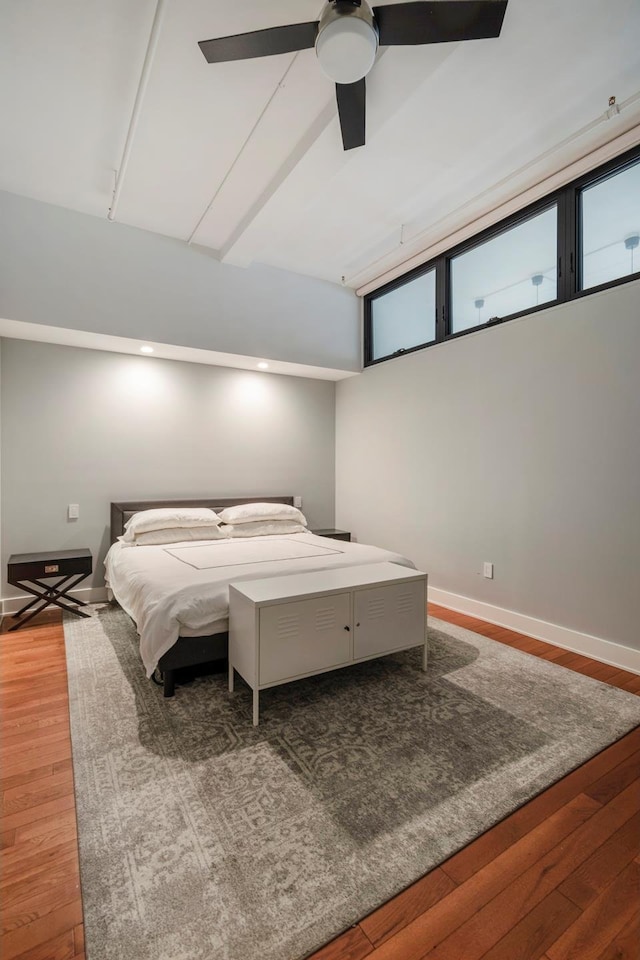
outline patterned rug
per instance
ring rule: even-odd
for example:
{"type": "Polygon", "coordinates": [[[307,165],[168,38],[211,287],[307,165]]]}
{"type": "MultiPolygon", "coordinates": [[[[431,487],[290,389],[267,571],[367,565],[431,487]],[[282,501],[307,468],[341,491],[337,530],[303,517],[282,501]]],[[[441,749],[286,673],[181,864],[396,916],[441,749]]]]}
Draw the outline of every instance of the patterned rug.
{"type": "Polygon", "coordinates": [[[93,607],[91,620],[65,619],[75,777],[88,960],[298,960],[328,941],[576,766],[640,723],[639,698],[451,625],[431,620],[429,670],[422,674],[419,651],[399,654],[265,691],[261,696],[261,724],[252,727],[250,690],[242,684],[229,696],[224,673],[205,677],[178,688],[172,701],[145,678],[131,621],[120,609],[106,605],[93,607]]]}

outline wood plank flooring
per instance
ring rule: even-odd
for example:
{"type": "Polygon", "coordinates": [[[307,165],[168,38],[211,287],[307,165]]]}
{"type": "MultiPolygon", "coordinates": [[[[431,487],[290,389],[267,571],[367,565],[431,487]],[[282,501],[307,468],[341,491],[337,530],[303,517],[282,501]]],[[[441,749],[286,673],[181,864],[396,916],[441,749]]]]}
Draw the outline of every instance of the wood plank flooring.
{"type": "MultiPolygon", "coordinates": [[[[0,851],[1,957],[5,960],[51,960],[84,959],[84,950],[67,685],[67,678],[62,627],[58,613],[33,620],[37,625],[0,636],[0,685],[2,729],[0,747],[1,774],[0,851]]],[[[3,632],[12,622],[4,618],[3,632]]]]}
{"type": "MultiPolygon", "coordinates": [[[[310,960],[546,960],[640,960],[640,924],[638,913],[640,882],[640,732],[638,728],[531,801],[319,951],[310,960]]],[[[0,693],[2,701],[0,848],[1,955],[4,960],[85,960],[64,643],[57,612],[34,620],[33,625],[0,638],[0,693]]],[[[432,604],[430,614],[634,693],[640,693],[640,677],[432,604]]]]}

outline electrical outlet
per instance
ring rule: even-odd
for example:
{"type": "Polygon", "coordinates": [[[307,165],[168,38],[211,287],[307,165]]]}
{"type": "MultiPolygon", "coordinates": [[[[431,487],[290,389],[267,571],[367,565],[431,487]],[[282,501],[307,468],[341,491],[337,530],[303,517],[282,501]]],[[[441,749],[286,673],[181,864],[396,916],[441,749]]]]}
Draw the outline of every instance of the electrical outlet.
{"type": "Polygon", "coordinates": [[[301,509],[302,507],[302,496],[294,496],[293,501],[294,507],[301,509]]]}
{"type": "Polygon", "coordinates": [[[488,579],[493,579],[494,574],[493,571],[493,563],[489,562],[483,562],[483,576],[488,579]]]}
{"type": "Polygon", "coordinates": [[[79,504],[68,504],[68,520],[75,520],[79,518],[79,504]]]}

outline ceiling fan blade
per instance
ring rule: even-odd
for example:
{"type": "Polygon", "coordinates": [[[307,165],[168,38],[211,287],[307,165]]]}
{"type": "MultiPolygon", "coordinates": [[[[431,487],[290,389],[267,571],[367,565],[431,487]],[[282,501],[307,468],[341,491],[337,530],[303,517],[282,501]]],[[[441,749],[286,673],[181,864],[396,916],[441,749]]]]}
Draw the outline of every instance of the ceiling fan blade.
{"type": "Polygon", "coordinates": [[[381,46],[412,45],[499,37],[507,5],[507,0],[438,0],[434,2],[427,0],[414,0],[409,2],[377,7],[373,10],[379,30],[379,41],[381,46]]]}
{"type": "Polygon", "coordinates": [[[208,62],[213,63],[255,58],[293,52],[314,47],[318,30],[318,22],[314,21],[271,28],[225,37],[202,41],[198,44],[208,62]]]}
{"type": "Polygon", "coordinates": [[[336,93],[344,150],[348,150],[365,145],[366,86],[364,78],[352,84],[344,84],[336,83],[336,93]]]}

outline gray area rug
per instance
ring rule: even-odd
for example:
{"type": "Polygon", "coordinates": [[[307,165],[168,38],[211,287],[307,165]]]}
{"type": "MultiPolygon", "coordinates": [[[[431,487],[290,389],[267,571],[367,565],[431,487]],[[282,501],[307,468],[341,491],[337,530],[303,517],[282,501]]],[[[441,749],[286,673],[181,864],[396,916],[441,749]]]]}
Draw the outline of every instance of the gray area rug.
{"type": "Polygon", "coordinates": [[[325,943],[576,766],[640,723],[640,699],[452,625],[431,620],[429,670],[422,674],[419,651],[411,651],[269,690],[261,694],[261,725],[252,728],[250,690],[241,685],[229,696],[224,673],[180,686],[173,701],[145,678],[131,621],[120,609],[106,605],[93,607],[91,620],[65,619],[75,777],[88,960],[298,960],[325,943]]]}

